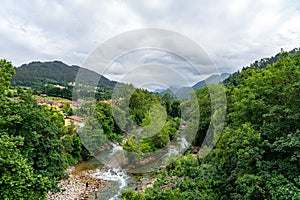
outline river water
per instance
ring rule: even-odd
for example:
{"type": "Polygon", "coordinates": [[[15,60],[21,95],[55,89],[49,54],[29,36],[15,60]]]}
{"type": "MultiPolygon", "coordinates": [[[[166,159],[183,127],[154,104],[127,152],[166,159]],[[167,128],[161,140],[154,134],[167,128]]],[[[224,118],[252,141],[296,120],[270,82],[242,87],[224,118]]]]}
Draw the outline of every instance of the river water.
{"type": "Polygon", "coordinates": [[[98,161],[95,159],[90,160],[80,164],[81,167],[85,167],[85,165],[89,165],[88,168],[91,169],[90,163],[92,163],[95,167],[93,176],[99,179],[106,180],[106,182],[98,188],[98,191],[91,195],[90,200],[116,200],[121,193],[121,191],[128,188],[132,188],[134,190],[141,190],[147,185],[153,182],[154,174],[149,173],[145,174],[134,174],[126,172],[124,169],[118,168],[108,168],[100,164],[94,164],[98,161]]]}
{"type": "Polygon", "coordinates": [[[105,184],[99,188],[97,192],[92,195],[90,199],[112,200],[116,200],[121,193],[121,191],[128,188],[132,188],[134,190],[141,190],[148,186],[152,184],[155,178],[155,172],[151,174],[151,171],[157,171],[158,168],[165,167],[161,165],[165,165],[167,160],[171,157],[177,156],[183,153],[189,145],[186,139],[182,136],[172,140],[168,146],[160,153],[146,157],[145,162],[141,162],[137,165],[133,165],[133,167],[128,171],[117,166],[124,161],[124,156],[125,152],[121,146],[117,144],[111,143],[108,145],[111,147],[110,150],[105,151],[105,153],[97,156],[94,161],[98,160],[106,166],[100,164],[93,168],[94,172],[93,176],[103,180],[107,180],[105,184]]]}
{"type": "MultiPolygon", "coordinates": [[[[93,177],[101,179],[107,181],[104,186],[101,186],[95,194],[91,196],[90,200],[98,199],[101,200],[117,200],[120,195],[122,190],[129,188],[131,188],[134,190],[139,190],[139,191],[152,184],[155,179],[155,172],[141,173],[143,174],[130,173],[125,170],[126,169],[109,167],[101,165],[98,165],[94,170],[93,177]]],[[[179,138],[178,140],[181,148],[184,149],[189,145],[185,139],[186,138],[179,138]]],[[[168,155],[179,153],[177,148],[170,145],[168,149],[168,155]]],[[[115,152],[109,155],[114,157],[114,153],[118,152],[123,151],[122,147],[118,146],[114,146],[111,152],[115,152]]]]}

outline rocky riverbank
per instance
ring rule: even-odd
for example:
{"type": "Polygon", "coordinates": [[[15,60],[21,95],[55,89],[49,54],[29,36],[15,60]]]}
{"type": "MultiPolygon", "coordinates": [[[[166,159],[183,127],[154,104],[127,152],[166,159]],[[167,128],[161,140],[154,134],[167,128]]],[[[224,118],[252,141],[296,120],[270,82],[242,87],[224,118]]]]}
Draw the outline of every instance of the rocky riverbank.
{"type": "Polygon", "coordinates": [[[106,181],[93,177],[94,170],[89,170],[77,172],[75,172],[75,167],[70,167],[67,171],[69,175],[69,178],[64,180],[60,180],[59,187],[61,188],[60,192],[54,193],[49,192],[47,195],[47,200],[74,200],[89,199],[89,198],[94,196],[98,190],[106,181]]]}

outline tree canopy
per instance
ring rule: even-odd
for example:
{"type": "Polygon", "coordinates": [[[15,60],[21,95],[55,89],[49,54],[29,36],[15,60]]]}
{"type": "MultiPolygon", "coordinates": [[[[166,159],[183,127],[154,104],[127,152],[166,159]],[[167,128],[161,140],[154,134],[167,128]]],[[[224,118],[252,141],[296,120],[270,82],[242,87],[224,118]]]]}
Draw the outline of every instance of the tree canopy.
{"type": "MultiPolygon", "coordinates": [[[[299,120],[300,106],[300,54],[291,55],[283,51],[276,62],[264,68],[253,67],[247,70],[243,70],[238,76],[239,84],[227,86],[227,111],[226,124],[216,145],[206,157],[197,159],[188,153],[169,165],[166,170],[161,172],[153,188],[148,187],[144,193],[135,192],[128,190],[124,190],[122,199],[136,199],[136,195],[141,199],[244,199],[300,199],[300,125],[299,120]]],[[[210,116],[208,107],[210,103],[206,87],[196,91],[200,107],[205,117],[210,116]]],[[[200,118],[200,127],[196,139],[201,137],[209,123],[208,117],[200,118]]]]}
{"type": "Polygon", "coordinates": [[[17,95],[13,98],[9,97],[7,91],[10,87],[10,79],[15,73],[11,64],[5,60],[0,60],[0,120],[0,199],[45,199],[47,191],[56,189],[58,181],[65,177],[65,169],[68,164],[63,151],[65,148],[67,154],[79,160],[78,151],[80,154],[80,143],[77,136],[73,133],[71,138],[67,141],[64,139],[68,131],[64,124],[64,116],[54,107],[50,107],[46,105],[37,105],[36,101],[32,98],[30,91],[25,91],[17,87],[17,95]],[[70,143],[72,144],[70,149],[70,143]]]}

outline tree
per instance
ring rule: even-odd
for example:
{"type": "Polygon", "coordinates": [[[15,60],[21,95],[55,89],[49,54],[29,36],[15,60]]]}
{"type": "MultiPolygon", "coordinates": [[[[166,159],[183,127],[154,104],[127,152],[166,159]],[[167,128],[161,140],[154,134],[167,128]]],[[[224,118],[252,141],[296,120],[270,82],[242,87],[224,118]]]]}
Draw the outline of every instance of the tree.
{"type": "Polygon", "coordinates": [[[22,137],[10,137],[5,133],[1,131],[0,138],[0,189],[0,199],[33,199],[31,200],[40,199],[46,199],[46,193],[50,188],[50,182],[47,177],[43,177],[34,173],[34,169],[30,165],[25,157],[20,153],[22,152],[18,149],[24,145],[22,137]]]}
{"type": "Polygon", "coordinates": [[[3,95],[5,90],[10,86],[10,81],[12,76],[15,75],[15,72],[13,68],[12,67],[11,63],[5,60],[1,59],[0,60],[0,95],[3,95]]]}
{"type": "MultiPolygon", "coordinates": [[[[34,174],[40,177],[48,178],[52,185],[53,190],[57,185],[57,181],[66,175],[64,171],[65,168],[62,156],[62,146],[60,137],[64,134],[62,121],[59,121],[59,116],[51,115],[56,113],[38,106],[35,100],[31,98],[31,93],[23,90],[19,88],[17,92],[18,99],[17,101],[6,97],[1,92],[0,117],[0,133],[5,132],[10,137],[19,137],[23,138],[23,145],[19,146],[18,149],[21,155],[23,155],[33,169],[34,174]]],[[[14,73],[11,64],[2,60],[0,63],[0,67],[2,80],[0,86],[3,91],[9,87],[9,80],[14,73]]]]}
{"type": "MultiPolygon", "coordinates": [[[[237,86],[227,86],[227,100],[228,114],[226,120],[226,125],[216,145],[205,158],[194,159],[186,155],[167,166],[166,170],[159,174],[153,188],[146,188],[144,199],[168,199],[176,197],[176,199],[300,199],[299,163],[300,155],[300,126],[299,122],[300,114],[299,100],[300,88],[299,82],[300,78],[300,55],[295,53],[292,57],[286,53],[281,53],[276,62],[262,69],[255,67],[242,71],[235,79],[237,86]]],[[[214,120],[216,112],[223,112],[224,108],[218,106],[210,108],[210,94],[206,87],[196,92],[200,108],[200,118],[198,135],[200,139],[210,120],[214,120]]],[[[123,196],[128,199],[132,198],[133,194],[128,192],[123,196]]],[[[185,108],[190,106],[190,102],[185,102],[181,106],[185,108]]],[[[222,101],[218,98],[212,101],[222,101]]],[[[192,108],[189,113],[194,113],[192,108]]],[[[187,116],[183,115],[183,120],[187,116]]]]}
{"type": "Polygon", "coordinates": [[[66,114],[68,115],[66,116],[72,116],[73,114],[73,110],[70,104],[71,103],[66,103],[62,105],[61,104],[62,111],[66,114]]]}

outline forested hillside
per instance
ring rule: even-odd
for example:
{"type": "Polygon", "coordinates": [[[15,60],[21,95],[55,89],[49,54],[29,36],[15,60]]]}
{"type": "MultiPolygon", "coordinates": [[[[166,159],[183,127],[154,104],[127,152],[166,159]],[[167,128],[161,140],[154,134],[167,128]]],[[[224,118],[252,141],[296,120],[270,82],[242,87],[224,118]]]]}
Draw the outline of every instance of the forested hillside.
{"type": "Polygon", "coordinates": [[[63,86],[68,86],[70,82],[74,82],[79,69],[82,70],[85,75],[80,80],[76,80],[80,83],[89,85],[91,84],[90,80],[101,79],[99,86],[109,86],[113,87],[116,82],[108,80],[108,79],[90,70],[77,66],[71,65],[73,66],[66,65],[65,63],[58,61],[54,61],[52,62],[32,62],[28,64],[25,64],[17,68],[15,68],[16,72],[16,76],[13,77],[11,82],[13,86],[17,85],[22,86],[28,86],[32,87],[41,85],[42,84],[57,84],[63,86]]]}
{"type": "MultiPolygon", "coordinates": [[[[238,86],[232,85],[226,87],[227,99],[227,108],[226,125],[214,149],[205,158],[194,158],[189,152],[160,172],[153,187],[147,187],[144,193],[125,190],[122,195],[122,199],[145,199],[149,200],[178,199],[300,199],[300,122],[300,55],[295,53],[292,57],[289,53],[284,52],[279,55],[276,62],[263,68],[252,67],[237,74],[235,79],[239,81],[238,86]]],[[[210,104],[209,93],[206,87],[196,91],[199,103],[206,105],[210,104]]],[[[212,114],[204,114],[200,121],[200,125],[208,127],[212,114]]],[[[201,138],[206,134],[206,130],[199,130],[196,137],[201,138]]]]}
{"type": "Polygon", "coordinates": [[[61,97],[65,98],[72,99],[72,90],[74,86],[74,82],[76,81],[77,84],[89,85],[93,85],[93,80],[99,80],[97,93],[95,98],[102,99],[109,99],[114,86],[116,85],[116,81],[111,81],[105,77],[100,75],[93,71],[77,66],[69,66],[62,62],[58,61],[51,62],[32,62],[28,64],[25,64],[19,67],[15,68],[16,72],[16,75],[12,77],[11,82],[12,86],[25,86],[33,88],[36,94],[41,94],[41,93],[53,96],[61,97]],[[79,69],[81,74],[80,79],[75,80],[79,69]]]}

